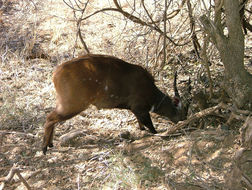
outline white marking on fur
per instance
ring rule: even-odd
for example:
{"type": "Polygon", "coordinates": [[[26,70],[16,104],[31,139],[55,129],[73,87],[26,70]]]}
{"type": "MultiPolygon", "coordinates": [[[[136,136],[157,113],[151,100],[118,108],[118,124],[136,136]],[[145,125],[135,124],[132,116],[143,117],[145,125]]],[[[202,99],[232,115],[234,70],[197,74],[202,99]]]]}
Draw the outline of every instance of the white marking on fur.
{"type": "Polygon", "coordinates": [[[155,108],[155,106],[153,105],[150,110],[150,112],[153,112],[155,108]]]}
{"type": "Polygon", "coordinates": [[[181,109],[182,107],[182,105],[181,100],[177,106],[177,109],[181,109]]]}
{"type": "Polygon", "coordinates": [[[104,91],[108,91],[108,86],[106,85],[104,89],[106,90],[104,91]]]}

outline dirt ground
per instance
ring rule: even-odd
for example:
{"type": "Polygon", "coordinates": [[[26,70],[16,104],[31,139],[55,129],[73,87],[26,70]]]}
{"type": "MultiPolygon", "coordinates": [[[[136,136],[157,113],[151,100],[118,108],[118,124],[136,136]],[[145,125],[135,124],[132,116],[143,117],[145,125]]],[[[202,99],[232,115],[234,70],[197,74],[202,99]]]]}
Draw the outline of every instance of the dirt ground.
{"type": "MultiPolygon", "coordinates": [[[[212,115],[204,118],[187,128],[170,137],[164,138],[152,135],[148,132],[138,130],[137,121],[132,112],[117,109],[109,110],[99,110],[91,106],[80,115],[57,126],[55,132],[54,147],[49,149],[47,155],[42,154],[41,148],[45,118],[55,105],[55,93],[51,78],[54,68],[63,61],[84,53],[80,42],[75,43],[76,35],[76,24],[70,20],[74,18],[72,12],[61,0],[49,1],[27,1],[9,0],[0,2],[1,63],[0,68],[0,177],[7,176],[13,166],[17,167],[23,177],[33,189],[59,190],[82,189],[162,189],[173,190],[225,189],[225,177],[230,171],[233,157],[240,144],[238,139],[241,122],[235,121],[227,126],[224,118],[212,115]],[[66,142],[61,141],[65,134],[70,134],[78,131],[78,136],[66,142]]],[[[136,64],[140,64],[146,67],[143,61],[146,57],[146,48],[144,43],[155,43],[156,38],[150,39],[139,38],[134,42],[130,32],[135,32],[139,29],[131,22],[126,23],[122,16],[118,15],[114,18],[109,14],[101,14],[83,22],[83,32],[85,40],[93,53],[100,53],[114,55],[136,64]]],[[[156,75],[159,71],[153,70],[154,66],[148,65],[160,88],[171,94],[172,80],[169,69],[156,75]]],[[[189,73],[196,78],[194,70],[200,67],[197,63],[192,68],[185,60],[182,71],[180,67],[179,89],[184,85],[180,82],[189,78],[185,75],[189,73]]],[[[159,133],[167,130],[173,124],[157,115],[151,114],[154,125],[159,133]]],[[[20,190],[26,188],[16,174],[13,179],[4,185],[0,182],[0,189],[11,189],[20,190]]],[[[105,6],[107,1],[96,3],[92,1],[92,6],[87,10],[87,14],[93,12],[97,7],[105,6]]],[[[223,71],[223,66],[218,62],[218,70],[223,71]]],[[[191,48],[187,46],[181,53],[185,53],[191,48]]],[[[251,53],[252,43],[247,50],[251,53]]],[[[250,56],[245,63],[249,66],[250,56]]],[[[218,73],[214,77],[218,78],[218,73]]]]}

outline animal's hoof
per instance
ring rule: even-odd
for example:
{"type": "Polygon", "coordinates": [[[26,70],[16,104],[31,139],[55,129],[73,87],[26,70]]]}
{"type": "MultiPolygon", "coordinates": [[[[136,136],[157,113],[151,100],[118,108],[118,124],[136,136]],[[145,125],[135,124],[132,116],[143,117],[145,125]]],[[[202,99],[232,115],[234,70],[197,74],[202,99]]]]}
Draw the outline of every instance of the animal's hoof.
{"type": "Polygon", "coordinates": [[[47,149],[47,145],[45,148],[44,146],[42,150],[44,155],[46,155],[47,149]]]}
{"type": "Polygon", "coordinates": [[[142,131],[145,130],[145,127],[140,127],[138,128],[142,131]]]}
{"type": "Polygon", "coordinates": [[[49,147],[53,147],[53,143],[49,143],[48,147],[49,145],[49,147]]]}
{"type": "Polygon", "coordinates": [[[154,130],[149,131],[154,134],[157,134],[157,132],[158,131],[154,130]]]}

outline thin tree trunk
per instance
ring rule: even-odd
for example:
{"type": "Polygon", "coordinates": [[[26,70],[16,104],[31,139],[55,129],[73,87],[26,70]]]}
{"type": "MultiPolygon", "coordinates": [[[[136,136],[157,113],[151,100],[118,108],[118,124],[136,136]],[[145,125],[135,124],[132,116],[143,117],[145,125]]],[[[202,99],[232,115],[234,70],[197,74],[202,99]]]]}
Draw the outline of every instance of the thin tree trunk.
{"type": "MultiPolygon", "coordinates": [[[[224,75],[225,78],[224,83],[224,87],[227,93],[231,98],[236,105],[240,108],[244,107],[248,109],[252,110],[252,75],[248,73],[244,66],[244,35],[242,29],[241,21],[239,13],[239,0],[222,0],[225,2],[223,4],[226,16],[226,23],[228,31],[228,35],[226,36],[223,31],[222,26],[220,26],[220,20],[219,13],[220,9],[216,10],[216,14],[217,16],[214,23],[209,20],[206,16],[202,16],[200,19],[203,26],[206,31],[210,36],[212,41],[216,46],[220,54],[223,63],[225,68],[224,75]]],[[[216,3],[222,1],[216,1],[216,3]]]]}

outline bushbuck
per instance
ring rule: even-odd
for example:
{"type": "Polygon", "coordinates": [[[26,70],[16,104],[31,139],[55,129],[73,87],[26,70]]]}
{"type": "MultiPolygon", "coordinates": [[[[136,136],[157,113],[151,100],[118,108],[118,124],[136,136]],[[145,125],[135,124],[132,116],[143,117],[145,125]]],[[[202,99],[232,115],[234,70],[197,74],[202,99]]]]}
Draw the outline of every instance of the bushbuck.
{"type": "Polygon", "coordinates": [[[64,63],[57,67],[57,68],[53,75],[53,80],[56,91],[56,108],[47,116],[45,125],[44,126],[43,153],[46,154],[47,148],[53,146],[53,139],[54,127],[56,123],[72,118],[87,108],[90,104],[95,105],[98,109],[105,108],[111,108],[128,109],[136,116],[140,129],[143,130],[147,127],[151,133],[157,133],[151,120],[149,112],[153,112],[163,116],[165,116],[175,123],[181,120],[185,119],[186,115],[181,105],[180,98],[176,97],[172,99],[167,95],[160,91],[154,83],[154,79],[149,72],[140,66],[128,63],[118,58],[111,56],[89,54],[64,63]]]}

